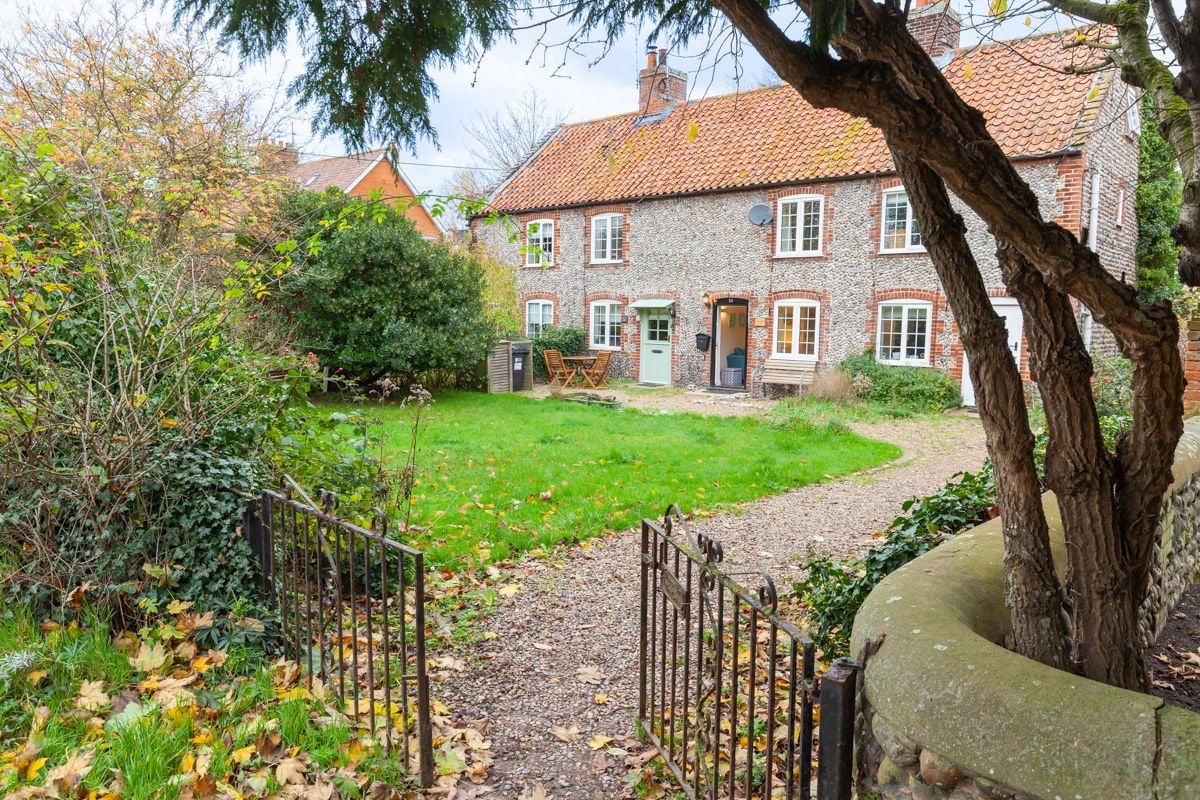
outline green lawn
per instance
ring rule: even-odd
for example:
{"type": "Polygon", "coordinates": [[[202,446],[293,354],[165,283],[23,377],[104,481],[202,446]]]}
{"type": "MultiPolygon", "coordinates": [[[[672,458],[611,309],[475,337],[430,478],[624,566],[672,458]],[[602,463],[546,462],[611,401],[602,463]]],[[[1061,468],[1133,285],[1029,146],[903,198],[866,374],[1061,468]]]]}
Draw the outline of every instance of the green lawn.
{"type": "MultiPolygon", "coordinates": [[[[657,414],[506,395],[443,392],[426,412],[413,505],[413,524],[429,528],[409,536],[434,565],[453,567],[499,560],[566,541],[578,541],[614,529],[630,528],[643,516],[660,516],[671,502],[688,512],[713,510],[878,465],[901,454],[896,446],[859,437],[840,424],[812,425],[802,420],[716,417],[691,414],[657,414]]],[[[404,458],[408,444],[411,407],[366,404],[357,408],[382,421],[385,457],[393,464],[404,458]]]]}

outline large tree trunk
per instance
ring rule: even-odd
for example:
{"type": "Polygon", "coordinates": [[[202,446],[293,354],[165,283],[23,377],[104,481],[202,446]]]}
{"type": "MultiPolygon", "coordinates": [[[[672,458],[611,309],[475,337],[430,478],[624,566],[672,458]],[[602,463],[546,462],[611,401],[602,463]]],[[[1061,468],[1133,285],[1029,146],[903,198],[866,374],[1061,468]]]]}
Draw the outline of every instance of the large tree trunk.
{"type": "Polygon", "coordinates": [[[997,253],[1008,288],[1021,305],[1030,352],[1030,370],[1042,396],[1049,434],[1045,470],[1045,483],[1055,493],[1068,543],[1068,602],[1073,621],[1073,659],[1079,672],[1091,679],[1132,688],[1146,688],[1141,645],[1136,636],[1136,611],[1127,588],[1129,567],[1119,531],[1112,464],[1101,435],[1098,416],[1091,392],[1080,387],[1090,387],[1093,369],[1079,332],[1069,298],[1047,286],[1040,274],[1013,247],[1001,243],[997,253]]]}
{"type": "Polygon", "coordinates": [[[964,223],[952,206],[944,185],[935,172],[897,151],[892,155],[921,225],[922,235],[959,328],[960,338],[969,360],[979,415],[983,420],[995,476],[1005,548],[1006,580],[1006,604],[1012,616],[1015,651],[1060,669],[1067,669],[1061,613],[1063,600],[1051,556],[1047,526],[1033,454],[1033,442],[1018,365],[1011,354],[1005,323],[994,310],[981,274],[966,239],[964,223]]]}
{"type": "MultiPolygon", "coordinates": [[[[1045,363],[1073,365],[1071,374],[1079,382],[1088,365],[1071,352],[1061,315],[1067,295],[1081,300],[1113,335],[1134,368],[1133,430],[1121,446],[1115,468],[1095,452],[1100,436],[1094,413],[1078,420],[1068,420],[1064,392],[1086,393],[1086,382],[1058,383],[1053,393],[1060,450],[1054,457],[1055,482],[1068,490],[1061,506],[1070,549],[1101,543],[1103,565],[1078,560],[1068,576],[1068,589],[1089,620],[1074,649],[1082,667],[1093,677],[1135,689],[1143,687],[1144,676],[1132,667],[1129,643],[1113,649],[1108,646],[1118,636],[1134,640],[1124,621],[1143,598],[1162,496],[1169,484],[1175,446],[1182,431],[1182,362],[1176,350],[1178,323],[1168,307],[1140,305],[1133,289],[1107,272],[1096,255],[1067,230],[1042,218],[1037,197],[988,132],[982,114],[964,103],[907,30],[899,4],[878,5],[867,0],[851,8],[845,31],[836,38],[839,60],[816,52],[785,35],[756,0],[714,0],[774,69],[811,103],[863,117],[886,134],[891,149],[929,167],[985,221],[994,236],[1024,258],[1052,293],[1026,311],[1027,325],[1045,338],[1039,348],[1045,363]],[[1109,619],[1119,631],[1110,635],[1099,629],[1109,619]],[[1107,499],[1116,492],[1115,524],[1107,499]],[[1114,551],[1120,567],[1109,566],[1114,551]],[[1076,539],[1085,530],[1094,538],[1076,539]],[[1088,476],[1089,467],[1101,473],[1088,476]]],[[[989,436],[1003,436],[1000,423],[988,423],[989,436]]]]}

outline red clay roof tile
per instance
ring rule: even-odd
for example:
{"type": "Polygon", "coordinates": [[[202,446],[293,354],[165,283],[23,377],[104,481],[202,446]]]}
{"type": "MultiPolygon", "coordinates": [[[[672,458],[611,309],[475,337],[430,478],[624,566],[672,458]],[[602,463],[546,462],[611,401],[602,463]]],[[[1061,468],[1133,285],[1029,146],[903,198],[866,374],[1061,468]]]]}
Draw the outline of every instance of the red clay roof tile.
{"type": "MultiPolygon", "coordinates": [[[[681,105],[659,122],[640,122],[636,112],[563,126],[492,198],[492,207],[505,212],[609,202],[634,198],[826,179],[892,170],[892,162],[881,133],[865,121],[834,110],[812,108],[791,86],[784,85],[706,98],[681,105]],[[693,140],[688,132],[694,122],[697,134],[693,140]]],[[[1047,155],[1082,143],[1112,77],[1110,73],[1070,74],[1070,67],[1091,63],[1095,58],[1088,48],[1067,48],[1079,31],[1037,36],[958,50],[943,72],[965,101],[984,113],[990,130],[1009,157],[1047,155]]]]}

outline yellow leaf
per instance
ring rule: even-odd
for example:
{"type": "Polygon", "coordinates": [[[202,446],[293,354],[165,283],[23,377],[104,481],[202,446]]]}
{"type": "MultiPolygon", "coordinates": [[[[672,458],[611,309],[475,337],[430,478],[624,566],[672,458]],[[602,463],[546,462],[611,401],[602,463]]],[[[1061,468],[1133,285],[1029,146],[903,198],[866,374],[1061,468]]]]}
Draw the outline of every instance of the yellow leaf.
{"type": "Polygon", "coordinates": [[[609,696],[603,692],[599,692],[594,695],[594,700],[596,704],[602,704],[600,705],[608,704],[610,700],[609,696]]]}
{"type": "Polygon", "coordinates": [[[200,746],[207,745],[212,742],[212,734],[208,729],[204,729],[192,737],[190,740],[192,744],[200,746]]]}
{"type": "Polygon", "coordinates": [[[25,773],[25,780],[33,780],[48,761],[46,757],[40,757],[31,761],[26,768],[25,773]]]}
{"type": "Polygon", "coordinates": [[[594,750],[599,750],[604,748],[613,742],[613,738],[602,734],[597,734],[597,735],[588,740],[588,745],[594,750]]]}
{"type": "Polygon", "coordinates": [[[964,66],[964,79],[969,80],[973,78],[974,72],[973,66],[970,62],[966,62],[964,66]]]}
{"type": "Polygon", "coordinates": [[[698,138],[699,132],[697,123],[693,120],[689,125],[687,133],[687,137],[689,141],[694,141],[698,138]]]}
{"type": "Polygon", "coordinates": [[[167,611],[169,614],[176,615],[188,610],[192,607],[193,603],[192,601],[188,601],[172,600],[167,607],[167,611]]]}
{"type": "Polygon", "coordinates": [[[510,584],[501,588],[498,592],[499,595],[503,597],[511,597],[523,590],[523,584],[510,584]]]}
{"type": "Polygon", "coordinates": [[[230,754],[230,759],[237,764],[245,764],[253,757],[255,750],[255,746],[251,744],[244,747],[236,749],[230,754]]]}
{"type": "Polygon", "coordinates": [[[195,757],[190,753],[184,755],[180,763],[179,772],[184,774],[192,772],[194,770],[195,762],[195,757]]]}
{"type": "Polygon", "coordinates": [[[33,670],[26,674],[27,680],[34,686],[38,685],[47,673],[43,670],[33,670]]]}

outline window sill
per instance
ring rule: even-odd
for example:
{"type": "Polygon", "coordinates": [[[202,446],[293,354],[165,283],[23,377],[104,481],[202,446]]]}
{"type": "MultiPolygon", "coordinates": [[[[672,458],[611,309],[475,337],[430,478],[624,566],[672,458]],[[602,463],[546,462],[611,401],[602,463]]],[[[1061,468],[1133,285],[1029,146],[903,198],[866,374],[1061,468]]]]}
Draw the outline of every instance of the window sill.
{"type": "Polygon", "coordinates": [[[559,265],[556,263],[548,263],[546,264],[524,264],[520,265],[519,269],[530,270],[536,270],[543,271],[547,270],[558,269],[559,265]]]}
{"type": "Polygon", "coordinates": [[[901,361],[887,360],[883,360],[876,357],[876,362],[882,365],[892,367],[915,367],[928,368],[931,366],[929,361],[911,361],[905,360],[901,361]]]}
{"type": "Polygon", "coordinates": [[[600,345],[594,343],[589,345],[589,349],[596,351],[602,351],[619,352],[622,348],[618,346],[600,345]]]}
{"type": "Polygon", "coordinates": [[[776,252],[773,257],[776,260],[804,259],[822,258],[826,255],[822,252],[798,252],[794,253],[780,252],[776,252]]]}
{"type": "Polygon", "coordinates": [[[588,262],[588,266],[619,266],[624,264],[625,260],[593,260],[588,262]]]}
{"type": "Polygon", "coordinates": [[[927,254],[928,250],[924,247],[910,247],[912,248],[890,249],[879,248],[878,255],[911,255],[916,254],[920,255],[927,254]]]}

